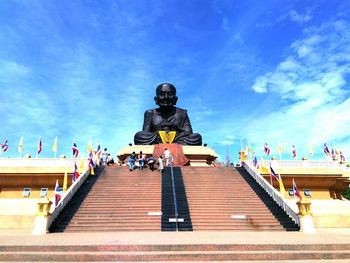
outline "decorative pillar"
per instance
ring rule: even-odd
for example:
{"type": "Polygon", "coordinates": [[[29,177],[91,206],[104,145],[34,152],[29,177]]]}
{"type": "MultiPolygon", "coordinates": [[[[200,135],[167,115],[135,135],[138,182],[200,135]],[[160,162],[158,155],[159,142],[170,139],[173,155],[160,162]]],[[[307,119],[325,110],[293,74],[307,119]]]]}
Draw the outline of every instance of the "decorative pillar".
{"type": "Polygon", "coordinates": [[[300,225],[300,231],[308,233],[313,233],[315,232],[314,223],[311,210],[311,202],[309,201],[305,201],[301,200],[297,202],[299,212],[298,214],[300,225]]]}
{"type": "Polygon", "coordinates": [[[47,234],[48,230],[48,216],[50,216],[50,213],[49,213],[52,203],[48,198],[43,198],[37,202],[37,208],[38,208],[37,212],[34,225],[34,228],[32,232],[33,235],[40,235],[47,234]]]}

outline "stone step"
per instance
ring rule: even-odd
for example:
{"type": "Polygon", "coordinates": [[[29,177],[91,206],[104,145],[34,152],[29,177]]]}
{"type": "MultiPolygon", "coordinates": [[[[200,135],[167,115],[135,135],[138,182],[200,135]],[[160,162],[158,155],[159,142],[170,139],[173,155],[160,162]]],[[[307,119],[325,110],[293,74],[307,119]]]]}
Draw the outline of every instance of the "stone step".
{"type": "Polygon", "coordinates": [[[331,259],[350,259],[350,250],[343,251],[333,250],[312,251],[304,250],[299,250],[295,252],[287,251],[277,251],[272,250],[264,251],[192,251],[183,250],[181,251],[108,251],[108,253],[103,251],[86,251],[82,252],[78,251],[66,252],[68,251],[58,251],[54,252],[50,251],[46,252],[18,252],[3,252],[1,256],[1,260],[6,261],[31,261],[35,262],[52,261],[66,262],[77,261],[87,261],[91,262],[102,261],[156,261],[160,262],[171,261],[213,261],[256,260],[295,260],[318,259],[322,259],[326,258],[331,259]]]}
{"type": "Polygon", "coordinates": [[[270,229],[282,230],[283,228],[275,217],[245,181],[241,175],[233,169],[212,169],[211,171],[197,168],[191,169],[185,166],[182,170],[183,174],[193,227],[194,230],[228,230],[251,229],[258,228],[259,230],[270,229]],[[244,220],[231,218],[231,215],[247,215],[244,220]]]}
{"type": "Polygon", "coordinates": [[[83,252],[97,252],[102,251],[106,252],[111,251],[111,252],[124,251],[204,251],[219,251],[217,250],[229,251],[301,251],[305,250],[310,251],[320,251],[324,250],[331,251],[350,250],[350,243],[333,243],[325,244],[321,243],[319,244],[315,243],[307,244],[309,243],[299,242],[302,244],[287,244],[287,239],[285,244],[244,244],[239,243],[235,244],[220,244],[210,243],[188,244],[135,244],[129,245],[125,244],[91,245],[53,245],[51,244],[47,246],[43,245],[0,245],[0,252],[53,252],[65,251],[70,252],[78,251],[83,252]]]}
{"type": "Polygon", "coordinates": [[[147,212],[161,212],[161,207],[160,199],[161,193],[161,180],[160,175],[146,170],[130,172],[126,169],[122,169],[122,167],[106,167],[75,214],[66,228],[67,232],[104,231],[160,231],[160,216],[149,216],[147,212]]]}

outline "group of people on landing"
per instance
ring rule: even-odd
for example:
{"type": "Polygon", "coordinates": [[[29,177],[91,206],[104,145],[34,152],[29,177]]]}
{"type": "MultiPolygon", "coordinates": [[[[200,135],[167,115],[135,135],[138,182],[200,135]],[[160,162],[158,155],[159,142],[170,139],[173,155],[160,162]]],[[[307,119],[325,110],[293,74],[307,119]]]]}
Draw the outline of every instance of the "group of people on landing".
{"type": "Polygon", "coordinates": [[[148,166],[151,171],[155,171],[155,166],[157,163],[158,167],[158,172],[162,172],[164,168],[164,161],[166,166],[170,166],[172,161],[172,156],[170,152],[166,147],[163,154],[164,155],[164,159],[162,155],[158,157],[156,161],[155,157],[151,156],[147,158],[145,154],[141,151],[137,156],[135,152],[133,152],[127,159],[127,160],[129,164],[129,170],[132,171],[136,169],[137,168],[140,170],[142,170],[148,166]],[[138,162],[138,164],[136,167],[136,162],[138,162]]]}

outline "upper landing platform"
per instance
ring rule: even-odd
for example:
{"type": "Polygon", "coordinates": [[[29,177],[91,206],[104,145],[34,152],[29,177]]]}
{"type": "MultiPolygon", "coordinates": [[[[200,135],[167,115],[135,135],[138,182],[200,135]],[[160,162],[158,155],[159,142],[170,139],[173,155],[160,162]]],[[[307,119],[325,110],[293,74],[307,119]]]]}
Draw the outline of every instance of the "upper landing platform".
{"type": "Polygon", "coordinates": [[[200,146],[189,146],[174,144],[158,144],[157,147],[154,145],[137,145],[129,146],[121,148],[117,154],[119,160],[124,162],[129,155],[134,151],[137,155],[140,151],[148,157],[152,155],[155,157],[158,157],[155,148],[162,149],[168,148],[172,153],[172,147],[177,146],[183,147],[182,148],[183,153],[188,160],[189,158],[189,163],[186,165],[193,166],[209,166],[213,164],[213,162],[218,156],[214,150],[208,147],[200,146]]]}

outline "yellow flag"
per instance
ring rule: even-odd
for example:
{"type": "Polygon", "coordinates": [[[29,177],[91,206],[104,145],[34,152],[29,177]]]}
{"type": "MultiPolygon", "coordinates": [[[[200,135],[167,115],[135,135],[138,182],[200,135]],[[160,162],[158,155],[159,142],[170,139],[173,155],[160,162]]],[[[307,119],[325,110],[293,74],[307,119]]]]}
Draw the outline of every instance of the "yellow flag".
{"type": "Polygon", "coordinates": [[[266,165],[262,156],[261,154],[261,170],[263,174],[269,174],[270,172],[270,170],[266,165]]]}
{"type": "Polygon", "coordinates": [[[283,184],[281,175],[279,173],[279,187],[281,195],[284,196],[286,191],[285,192],[284,184],[283,184]]]}
{"type": "Polygon", "coordinates": [[[21,136],[20,141],[18,147],[18,152],[21,153],[22,153],[23,149],[23,136],[21,136]]]}
{"type": "Polygon", "coordinates": [[[313,148],[311,142],[309,145],[309,152],[310,156],[313,156],[314,152],[313,154],[313,148]]]}
{"type": "Polygon", "coordinates": [[[334,148],[335,153],[338,157],[339,155],[339,151],[335,146],[334,148]]]}
{"type": "Polygon", "coordinates": [[[52,149],[53,152],[56,153],[57,153],[57,137],[56,135],[52,149]]]}
{"type": "Polygon", "coordinates": [[[84,168],[84,163],[83,158],[82,156],[79,164],[79,169],[78,170],[80,175],[82,173],[84,168]]]}
{"type": "Polygon", "coordinates": [[[64,175],[63,187],[63,191],[66,191],[67,189],[67,185],[68,177],[67,179],[68,176],[66,171],[64,175]]]}
{"type": "Polygon", "coordinates": [[[283,151],[282,146],[279,142],[278,144],[278,154],[281,155],[283,151]]]}
{"type": "Polygon", "coordinates": [[[89,140],[87,150],[87,151],[89,154],[92,150],[92,143],[90,138],[89,140]]]}
{"type": "Polygon", "coordinates": [[[252,154],[252,149],[250,144],[250,140],[248,143],[248,154],[250,158],[252,154]]]}

